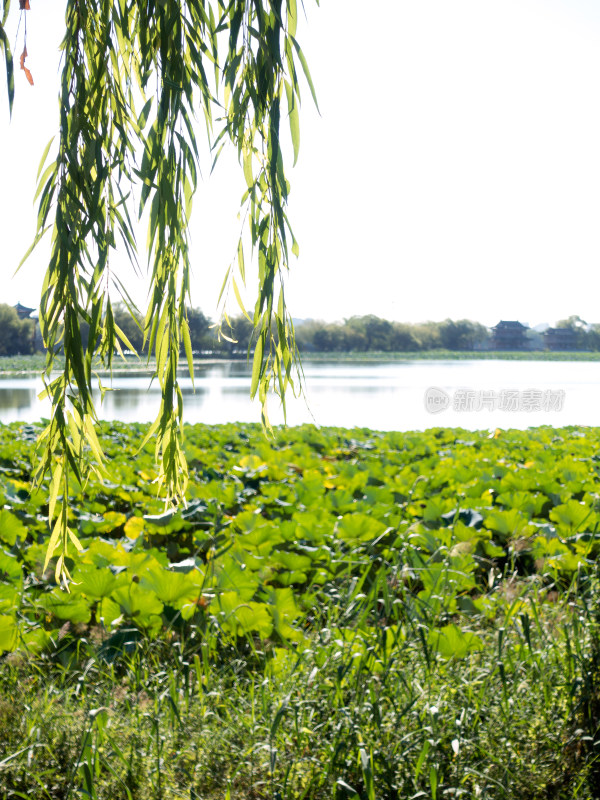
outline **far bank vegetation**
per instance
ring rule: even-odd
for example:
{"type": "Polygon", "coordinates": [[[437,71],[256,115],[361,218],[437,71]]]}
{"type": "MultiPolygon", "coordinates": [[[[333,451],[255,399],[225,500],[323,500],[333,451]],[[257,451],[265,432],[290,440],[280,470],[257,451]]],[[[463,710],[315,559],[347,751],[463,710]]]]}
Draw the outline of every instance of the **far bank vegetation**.
{"type": "MultiPolygon", "coordinates": [[[[507,349],[497,345],[495,330],[471,320],[446,320],[439,322],[406,323],[386,320],[374,315],[352,316],[342,321],[330,322],[309,319],[295,321],[296,343],[301,353],[413,353],[433,351],[472,352],[507,349]]],[[[244,356],[254,348],[252,323],[242,315],[230,319],[231,327],[224,326],[225,336],[219,335],[217,325],[198,308],[189,308],[188,319],[192,347],[196,355],[229,357],[244,356]]],[[[37,319],[20,318],[15,307],[0,303],[0,356],[28,355],[43,350],[37,319]]],[[[568,350],[600,352],[600,324],[586,324],[579,317],[573,316],[556,323],[556,328],[567,334],[568,350]]],[[[137,353],[147,355],[143,332],[143,319],[141,314],[131,315],[123,305],[117,305],[113,308],[115,321],[137,353]]],[[[547,350],[547,339],[542,331],[521,326],[521,339],[518,346],[509,349],[527,351],[547,350]]],[[[85,323],[82,327],[83,346],[87,345],[85,323]]]]}

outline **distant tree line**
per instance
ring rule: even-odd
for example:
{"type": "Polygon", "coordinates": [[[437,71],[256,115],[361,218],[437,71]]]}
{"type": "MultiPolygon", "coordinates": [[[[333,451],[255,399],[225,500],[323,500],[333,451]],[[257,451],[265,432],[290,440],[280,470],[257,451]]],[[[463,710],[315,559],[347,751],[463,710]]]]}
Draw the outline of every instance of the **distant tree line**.
{"type": "MultiPolygon", "coordinates": [[[[320,352],[344,353],[355,352],[414,352],[435,350],[464,351],[491,349],[492,333],[486,326],[470,320],[447,320],[440,322],[408,323],[392,322],[373,315],[351,317],[341,322],[330,323],[311,320],[296,323],[296,340],[301,353],[320,352]]],[[[225,357],[245,356],[253,346],[251,322],[243,316],[231,317],[231,327],[223,326],[224,336],[219,334],[213,322],[198,309],[188,309],[188,318],[192,348],[195,354],[225,357]]],[[[14,307],[0,303],[0,355],[30,354],[40,349],[40,339],[36,320],[19,318],[14,307]]],[[[557,322],[556,328],[568,328],[575,331],[576,350],[600,351],[600,324],[589,325],[576,316],[557,322]]],[[[115,322],[138,353],[147,355],[143,340],[143,319],[140,314],[133,318],[123,305],[117,304],[113,308],[115,322]]],[[[527,329],[528,345],[529,349],[544,349],[543,334],[527,329]]],[[[86,329],[83,325],[82,333],[85,345],[86,329]]]]}
{"type": "MultiPolygon", "coordinates": [[[[301,352],[413,352],[437,350],[458,351],[495,350],[492,330],[477,322],[466,320],[416,323],[416,324],[392,322],[371,315],[351,318],[342,322],[330,323],[310,320],[296,326],[296,339],[301,352]]],[[[575,315],[556,323],[556,327],[567,329],[573,332],[571,349],[582,351],[600,351],[600,324],[588,324],[575,315]]],[[[546,350],[546,343],[543,333],[527,328],[524,339],[524,350],[546,350]]]]}
{"type": "MultiPolygon", "coordinates": [[[[243,316],[231,318],[231,327],[223,326],[224,337],[219,335],[213,322],[198,309],[188,309],[188,319],[192,347],[197,355],[208,353],[216,355],[228,356],[245,355],[248,350],[253,329],[252,323],[243,316]]],[[[29,355],[42,348],[37,320],[28,318],[20,320],[15,307],[0,303],[0,356],[29,355]]],[[[117,304],[112,308],[115,324],[119,327],[134,350],[143,355],[147,355],[147,347],[144,343],[143,328],[143,317],[138,313],[133,318],[124,306],[117,304]]],[[[83,347],[87,347],[88,327],[82,323],[81,330],[83,347]]],[[[123,350],[127,351],[127,347],[123,344],[123,350]]]]}
{"type": "Polygon", "coordinates": [[[413,324],[388,321],[373,315],[351,317],[343,322],[329,323],[318,321],[308,321],[296,326],[296,339],[301,351],[338,352],[411,352],[441,349],[456,351],[482,349],[489,337],[489,330],[479,323],[468,320],[433,322],[413,324]]]}
{"type": "Polygon", "coordinates": [[[20,319],[15,308],[6,304],[0,304],[0,356],[27,355],[35,353],[35,338],[36,322],[31,319],[20,319]]]}
{"type": "Polygon", "coordinates": [[[588,324],[578,316],[574,315],[560,321],[556,324],[556,328],[565,328],[573,331],[574,337],[574,346],[577,350],[586,351],[600,351],[600,324],[588,324]]]}

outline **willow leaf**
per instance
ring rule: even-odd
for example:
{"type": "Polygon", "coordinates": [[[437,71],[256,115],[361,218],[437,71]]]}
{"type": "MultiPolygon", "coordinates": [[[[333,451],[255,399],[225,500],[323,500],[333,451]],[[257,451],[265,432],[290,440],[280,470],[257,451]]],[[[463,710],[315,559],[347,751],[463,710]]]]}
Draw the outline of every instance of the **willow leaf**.
{"type": "Polygon", "coordinates": [[[40,175],[43,169],[51,146],[54,141],[55,137],[54,135],[47,144],[45,148],[39,164],[36,180],[40,183],[40,175]]]}
{"type": "Polygon", "coordinates": [[[188,364],[188,370],[192,383],[192,387],[194,387],[194,371],[192,347],[188,321],[185,318],[182,322],[181,327],[183,342],[188,364]]]}
{"type": "MultiPolygon", "coordinates": [[[[43,569],[43,572],[45,572],[53,555],[59,544],[62,532],[62,514],[59,514],[54,526],[51,536],[48,543],[43,569]]],[[[60,572],[59,574],[59,580],[60,578],[60,572]]]]}
{"type": "Polygon", "coordinates": [[[246,310],[239,291],[235,278],[233,278],[232,282],[234,293],[240,309],[242,313],[246,319],[251,322],[252,321],[246,310]]]}
{"type": "Polygon", "coordinates": [[[256,394],[261,376],[262,370],[262,365],[264,346],[264,334],[262,331],[257,341],[253,358],[253,367],[252,371],[250,395],[253,399],[256,394]]]}
{"type": "MultiPolygon", "coordinates": [[[[289,188],[281,146],[281,97],[286,92],[294,164],[298,158],[300,139],[297,61],[301,66],[316,104],[316,96],[306,61],[296,38],[298,0],[264,3],[260,0],[140,3],[135,0],[105,0],[100,4],[66,0],[59,99],[56,114],[56,157],[46,166],[52,142],[46,146],[37,175],[37,232],[30,253],[50,227],[53,231],[40,305],[40,327],[47,354],[43,381],[52,403],[51,421],[39,438],[39,461],[34,470],[38,486],[51,471],[51,552],[58,551],[57,576],[66,578],[67,545],[74,544],[67,522],[69,475],[85,483],[92,472],[102,472],[104,457],[94,427],[97,417],[92,389],[92,364],[97,358],[109,372],[122,344],[134,349],[112,312],[111,292],[115,286],[124,296],[112,255],[118,241],[137,270],[133,215],[148,215],[147,256],[150,269],[149,303],[144,315],[143,342],[157,356],[156,371],[162,394],[159,413],[147,436],[155,438],[159,485],[166,503],[183,503],[188,476],[183,447],[183,395],[177,378],[180,350],[185,350],[190,371],[193,363],[186,309],[191,306],[190,221],[202,154],[194,121],[202,111],[213,165],[226,142],[236,151],[247,186],[242,202],[241,217],[249,222],[252,257],[259,262],[254,324],[258,335],[253,361],[251,394],[261,400],[263,423],[268,426],[266,403],[269,383],[284,393],[295,348],[292,327],[281,293],[276,312],[273,301],[288,268],[289,223],[286,216],[289,188]],[[89,326],[90,336],[84,348],[82,326],[89,326]],[[64,497],[55,522],[60,486],[64,497]]],[[[11,12],[5,0],[0,37],[6,68],[9,110],[14,104],[14,65],[4,25],[11,12]]],[[[242,310],[241,293],[229,265],[218,302],[227,299],[229,281],[242,310]]],[[[240,235],[234,259],[245,286],[246,269],[240,235]]],[[[35,20],[35,8],[26,13],[35,20]]]]}
{"type": "Polygon", "coordinates": [[[290,84],[286,80],[285,85],[289,114],[289,120],[294,156],[293,164],[296,164],[298,157],[300,145],[300,131],[298,105],[298,98],[294,93],[290,84]]]}
{"type": "Polygon", "coordinates": [[[14,67],[12,55],[7,35],[2,24],[0,24],[0,47],[4,52],[7,83],[7,88],[9,108],[11,115],[14,101],[14,93],[15,89],[14,82],[14,67]]]}
{"type": "Polygon", "coordinates": [[[304,74],[310,89],[313,100],[318,111],[319,109],[315,88],[313,83],[308,64],[299,44],[293,36],[289,36],[298,55],[304,74]]]}

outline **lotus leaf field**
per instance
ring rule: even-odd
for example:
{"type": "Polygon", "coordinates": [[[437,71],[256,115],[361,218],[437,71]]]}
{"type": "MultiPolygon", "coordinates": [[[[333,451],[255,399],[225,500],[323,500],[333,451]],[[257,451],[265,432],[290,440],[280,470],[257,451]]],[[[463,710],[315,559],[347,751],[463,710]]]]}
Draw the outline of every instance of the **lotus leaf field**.
{"type": "Polygon", "coordinates": [[[191,478],[186,507],[172,512],[157,499],[152,446],[140,450],[146,425],[102,424],[101,438],[109,463],[110,481],[72,488],[70,522],[84,549],[67,564],[73,579],[68,591],[55,584],[53,564],[42,574],[48,537],[48,485],[34,492],[29,481],[37,427],[25,425],[0,426],[0,788],[0,797],[77,798],[336,798],[340,800],[443,798],[595,798],[600,796],[600,661],[597,557],[600,550],[600,429],[555,428],[489,432],[437,429],[419,433],[380,433],[364,429],[279,428],[269,440],[253,425],[186,426],[186,448],[191,478]]]}

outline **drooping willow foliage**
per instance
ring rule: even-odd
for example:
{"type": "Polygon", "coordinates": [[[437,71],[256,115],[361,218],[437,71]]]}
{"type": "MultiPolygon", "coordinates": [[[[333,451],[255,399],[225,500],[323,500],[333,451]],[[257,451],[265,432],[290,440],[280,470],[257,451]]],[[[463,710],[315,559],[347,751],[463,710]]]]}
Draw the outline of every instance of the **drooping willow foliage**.
{"type": "MultiPolygon", "coordinates": [[[[68,522],[69,481],[74,478],[83,486],[91,473],[105,474],[104,457],[94,430],[97,414],[92,392],[97,362],[110,369],[114,354],[130,343],[115,323],[110,299],[116,289],[132,309],[126,289],[113,266],[116,250],[126,252],[134,266],[138,262],[133,220],[148,214],[147,251],[151,284],[143,334],[156,358],[156,377],[162,389],[161,409],[146,438],[155,440],[160,487],[167,502],[181,503],[189,476],[182,446],[182,396],[177,377],[179,353],[183,348],[192,371],[192,356],[186,310],[190,297],[189,221],[200,168],[198,118],[202,118],[215,159],[228,141],[236,148],[247,184],[240,215],[249,222],[249,238],[258,262],[259,286],[253,320],[256,331],[251,393],[260,397],[265,425],[267,391],[270,385],[283,397],[292,377],[297,355],[292,324],[285,304],[283,280],[290,254],[298,251],[286,214],[289,185],[285,176],[280,137],[289,126],[295,163],[299,145],[299,74],[303,72],[316,103],[308,68],[295,36],[298,13],[296,0],[67,0],[56,157],[47,165],[50,144],[42,160],[38,189],[38,231],[32,248],[48,231],[52,239],[50,259],[42,290],[40,324],[48,355],[44,380],[52,405],[51,421],[40,436],[36,481],[50,475],[49,517],[52,532],[46,561],[57,554],[56,577],[69,577],[64,564],[69,544],[80,546],[68,522]],[[64,367],[56,374],[57,353],[64,354],[64,367]],[[84,323],[90,328],[85,348],[81,334],[84,323]]],[[[13,60],[5,28],[9,13],[28,14],[30,27],[35,21],[35,0],[19,0],[20,9],[0,0],[0,46],[5,58],[9,107],[14,95],[13,60]]],[[[241,304],[236,276],[245,282],[243,235],[239,238],[236,261],[227,270],[224,287],[230,285],[241,304]]]]}

